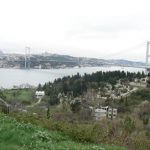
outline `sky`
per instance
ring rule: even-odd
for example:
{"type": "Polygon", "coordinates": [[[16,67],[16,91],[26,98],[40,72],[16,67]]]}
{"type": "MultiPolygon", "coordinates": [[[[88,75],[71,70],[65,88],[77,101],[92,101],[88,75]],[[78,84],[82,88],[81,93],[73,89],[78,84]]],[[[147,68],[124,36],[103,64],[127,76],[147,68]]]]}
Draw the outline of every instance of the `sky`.
{"type": "Polygon", "coordinates": [[[150,38],[150,0],[0,0],[0,50],[2,50],[6,53],[24,53],[26,45],[27,46],[31,47],[31,53],[40,53],[45,52],[77,56],[92,57],[108,59],[124,59],[140,61],[144,61],[146,53],[146,43],[150,38]]]}

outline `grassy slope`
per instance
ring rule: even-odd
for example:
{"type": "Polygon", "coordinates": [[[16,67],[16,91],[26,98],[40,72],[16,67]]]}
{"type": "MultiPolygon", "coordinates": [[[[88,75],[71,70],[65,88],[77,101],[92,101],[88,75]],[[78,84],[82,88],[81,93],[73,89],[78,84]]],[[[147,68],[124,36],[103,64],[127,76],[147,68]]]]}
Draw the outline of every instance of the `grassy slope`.
{"type": "Polygon", "coordinates": [[[124,148],[120,148],[113,146],[105,146],[85,144],[78,143],[72,140],[67,136],[60,132],[53,131],[49,131],[37,126],[35,126],[31,124],[20,123],[18,122],[14,119],[4,115],[0,114],[0,150],[26,150],[74,150],[125,150],[124,148]]]}
{"type": "Polygon", "coordinates": [[[34,98],[33,95],[34,94],[32,90],[28,89],[19,89],[17,90],[5,90],[4,92],[4,96],[6,96],[6,100],[11,101],[15,100],[18,101],[22,102],[23,101],[33,101],[34,98]]]}

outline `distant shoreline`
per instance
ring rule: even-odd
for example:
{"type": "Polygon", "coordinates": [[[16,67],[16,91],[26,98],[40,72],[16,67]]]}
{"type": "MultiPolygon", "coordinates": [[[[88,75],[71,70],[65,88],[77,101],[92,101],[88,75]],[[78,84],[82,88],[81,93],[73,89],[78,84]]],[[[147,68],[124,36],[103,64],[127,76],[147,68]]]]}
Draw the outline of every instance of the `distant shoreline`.
{"type": "Polygon", "coordinates": [[[89,68],[100,67],[124,67],[139,68],[143,68],[143,69],[147,67],[145,66],[137,66],[125,65],[127,66],[123,65],[104,65],[100,66],[82,66],[78,67],[80,66],[71,67],[67,67],[63,68],[65,67],[60,68],[62,67],[58,68],[57,67],[55,68],[48,68],[50,69],[46,68],[39,68],[41,69],[35,68],[26,69],[24,68],[17,68],[13,67],[15,68],[10,67],[6,67],[8,68],[4,67],[0,68],[1,69],[10,69],[25,70],[50,70],[59,69],[57,70],[62,69],[70,69],[83,68],[87,68],[91,67],[89,68]]]}

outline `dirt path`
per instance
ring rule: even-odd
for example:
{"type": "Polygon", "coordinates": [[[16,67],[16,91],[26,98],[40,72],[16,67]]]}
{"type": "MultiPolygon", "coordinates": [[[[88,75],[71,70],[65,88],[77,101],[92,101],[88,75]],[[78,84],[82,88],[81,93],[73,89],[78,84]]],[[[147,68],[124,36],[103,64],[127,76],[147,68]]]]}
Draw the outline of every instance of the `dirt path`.
{"type": "Polygon", "coordinates": [[[9,104],[7,102],[0,98],[0,100],[5,106],[9,106],[9,104]]]}
{"type": "Polygon", "coordinates": [[[121,96],[125,97],[128,96],[139,89],[137,87],[136,88],[135,86],[132,90],[126,93],[121,95],[121,96]]]}
{"type": "Polygon", "coordinates": [[[40,99],[35,103],[28,106],[26,107],[29,108],[33,107],[37,105],[41,102],[42,98],[38,98],[40,99]]]}

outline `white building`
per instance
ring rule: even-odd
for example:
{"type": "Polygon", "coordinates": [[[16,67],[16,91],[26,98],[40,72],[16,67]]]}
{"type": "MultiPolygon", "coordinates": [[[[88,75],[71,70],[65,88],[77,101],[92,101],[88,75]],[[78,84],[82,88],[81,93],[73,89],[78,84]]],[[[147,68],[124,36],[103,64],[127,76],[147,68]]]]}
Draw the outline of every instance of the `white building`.
{"type": "Polygon", "coordinates": [[[43,98],[41,97],[45,96],[45,92],[43,91],[36,91],[35,95],[36,95],[37,98],[43,98]]]}
{"type": "Polygon", "coordinates": [[[103,109],[95,109],[94,112],[94,117],[96,121],[100,120],[107,117],[107,110],[103,109]]]}
{"type": "Polygon", "coordinates": [[[96,121],[100,120],[104,118],[108,118],[111,119],[112,118],[113,119],[117,117],[117,109],[115,108],[111,109],[113,108],[109,108],[109,106],[105,106],[107,107],[102,107],[95,109],[94,109],[93,113],[94,111],[94,118],[96,121]]]}

